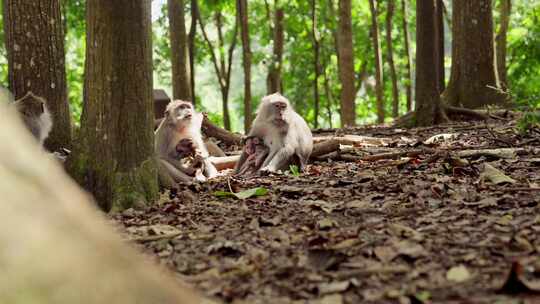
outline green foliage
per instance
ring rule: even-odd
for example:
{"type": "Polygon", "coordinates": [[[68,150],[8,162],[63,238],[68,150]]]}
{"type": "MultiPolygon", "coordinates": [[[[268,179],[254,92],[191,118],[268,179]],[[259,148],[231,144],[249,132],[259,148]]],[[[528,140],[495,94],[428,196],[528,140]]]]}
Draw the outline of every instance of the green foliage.
{"type": "Polygon", "coordinates": [[[512,15],[510,30],[508,34],[508,76],[510,84],[510,91],[518,105],[533,108],[540,108],[540,67],[540,3],[533,3],[530,1],[518,1],[514,6],[515,10],[512,15]]]}
{"type": "Polygon", "coordinates": [[[518,126],[517,124],[518,129],[521,134],[525,134],[527,133],[534,128],[540,129],[540,111],[532,111],[530,112],[525,112],[522,118],[518,121],[518,126]]]}
{"type": "MultiPolygon", "coordinates": [[[[285,12],[285,44],[282,70],[283,92],[291,101],[296,109],[313,128],[315,119],[313,83],[315,79],[311,13],[311,1],[279,1],[285,12]]],[[[540,105],[540,25],[540,3],[535,0],[515,0],[513,4],[510,28],[508,35],[508,67],[509,91],[518,105],[525,109],[537,109],[540,105]]],[[[320,43],[321,76],[318,83],[320,98],[319,127],[339,127],[340,83],[338,73],[338,60],[336,52],[336,36],[338,28],[338,0],[317,0],[317,21],[316,34],[320,43]]],[[[373,50],[370,31],[371,19],[368,1],[363,0],[352,0],[352,14],[357,94],[356,103],[357,123],[371,123],[375,121],[375,93],[373,89],[375,71],[373,50]]],[[[66,29],[66,67],[69,99],[74,120],[78,124],[82,109],[84,81],[85,39],[85,1],[81,0],[62,1],[66,29]]],[[[266,94],[266,79],[269,67],[272,62],[274,1],[249,0],[250,41],[252,52],[252,92],[254,109],[262,96],[266,94]]],[[[196,47],[196,97],[198,108],[209,113],[209,117],[215,122],[222,123],[222,98],[210,53],[198,25],[195,39],[196,47]]],[[[236,18],[236,1],[230,0],[199,1],[201,16],[218,57],[225,55],[233,35],[236,18]],[[223,16],[222,29],[225,45],[218,45],[215,18],[216,11],[223,16]]],[[[157,1],[163,4],[157,12],[153,12],[154,86],[171,92],[171,59],[166,1],[157,1]]],[[[243,130],[243,83],[241,42],[238,35],[237,45],[234,54],[229,101],[233,130],[243,130]]],[[[401,107],[400,114],[405,113],[405,67],[406,63],[402,23],[403,17],[400,0],[396,2],[392,33],[401,107]]],[[[379,13],[378,18],[384,67],[384,92],[387,117],[391,110],[391,83],[387,61],[386,32],[386,1],[379,1],[379,13]]],[[[0,31],[0,83],[7,86],[7,62],[3,31],[0,31]]],[[[410,1],[408,22],[414,61],[415,38],[415,1],[410,1]]],[[[447,26],[445,33],[446,51],[446,77],[449,78],[451,34],[447,26]]],[[[188,30],[191,24],[190,3],[185,1],[186,26],[188,30]]],[[[451,13],[451,3],[447,1],[448,7],[451,13]]],[[[4,23],[0,14],[0,26],[4,23]]],[[[498,14],[495,10],[496,23],[498,14]]]]}

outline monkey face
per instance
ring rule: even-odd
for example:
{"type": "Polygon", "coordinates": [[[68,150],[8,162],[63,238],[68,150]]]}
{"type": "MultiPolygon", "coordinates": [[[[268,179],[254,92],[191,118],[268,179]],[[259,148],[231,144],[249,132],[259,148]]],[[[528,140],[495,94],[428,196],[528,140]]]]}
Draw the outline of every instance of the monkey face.
{"type": "Polygon", "coordinates": [[[169,103],[166,110],[166,116],[167,114],[175,125],[180,124],[189,124],[195,113],[192,104],[188,102],[179,100],[176,100],[169,103]]]}
{"type": "Polygon", "coordinates": [[[288,109],[288,105],[286,102],[282,101],[275,101],[271,103],[271,109],[274,122],[278,125],[281,125],[286,124],[286,113],[288,109]]]}

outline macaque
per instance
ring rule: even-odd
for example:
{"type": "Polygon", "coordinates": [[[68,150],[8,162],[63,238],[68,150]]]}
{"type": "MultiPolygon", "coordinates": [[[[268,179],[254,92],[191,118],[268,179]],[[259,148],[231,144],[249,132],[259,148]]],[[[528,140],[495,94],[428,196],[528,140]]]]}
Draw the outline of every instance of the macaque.
{"type": "Polygon", "coordinates": [[[157,156],[161,166],[174,182],[189,182],[195,180],[204,181],[217,175],[217,170],[209,159],[209,154],[202,139],[201,130],[203,115],[195,111],[191,103],[179,100],[175,100],[170,102],[166,107],[165,116],[155,133],[155,147],[157,156]],[[184,158],[190,158],[187,162],[184,158]]]}
{"type": "MultiPolygon", "coordinates": [[[[294,111],[287,98],[278,93],[276,93],[262,98],[257,114],[250,131],[247,137],[257,137],[262,139],[269,151],[259,171],[274,172],[287,169],[291,164],[295,164],[303,171],[308,161],[313,148],[313,140],[311,131],[304,119],[294,111]]],[[[236,167],[235,172],[239,173],[250,156],[245,148],[236,167]]]]}
{"type": "Polygon", "coordinates": [[[43,98],[36,95],[29,91],[25,96],[20,99],[15,101],[14,105],[21,114],[23,121],[27,128],[38,141],[42,145],[52,129],[53,123],[51,115],[43,98]]]}
{"type": "Polygon", "coordinates": [[[265,145],[263,139],[256,137],[248,137],[245,141],[244,151],[247,156],[241,168],[239,168],[237,174],[247,176],[256,173],[261,167],[263,163],[269,152],[269,148],[265,145]]]}
{"type": "Polygon", "coordinates": [[[12,103],[21,115],[22,120],[27,128],[38,141],[42,145],[52,129],[53,123],[52,118],[45,101],[42,97],[37,96],[30,91],[23,97],[15,101],[10,91],[0,86],[0,98],[1,102],[12,103]]]}

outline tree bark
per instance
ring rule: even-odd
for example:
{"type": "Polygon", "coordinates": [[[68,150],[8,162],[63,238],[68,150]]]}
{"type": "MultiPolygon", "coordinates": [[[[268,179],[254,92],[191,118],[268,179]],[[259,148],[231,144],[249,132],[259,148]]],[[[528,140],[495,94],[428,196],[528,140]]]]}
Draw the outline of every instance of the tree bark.
{"type": "Polygon", "coordinates": [[[496,36],[496,47],[497,69],[501,86],[504,88],[508,87],[506,60],[507,38],[507,34],[509,26],[512,5],[510,0],[500,0],[500,25],[499,30],[496,36]]]}
{"type": "Polygon", "coordinates": [[[195,37],[196,39],[197,19],[199,14],[198,9],[198,4],[197,0],[191,0],[191,22],[189,34],[188,38],[189,50],[189,55],[190,77],[190,81],[192,100],[193,104],[196,104],[195,79],[195,66],[196,46],[195,37]]]}
{"type": "Polygon", "coordinates": [[[341,94],[340,98],[341,102],[341,122],[344,127],[355,125],[356,114],[355,107],[355,86],[354,63],[354,50],[352,33],[351,6],[351,0],[339,0],[339,12],[338,51],[339,55],[338,60],[339,64],[339,73],[341,85],[341,94]]]}
{"type": "Polygon", "coordinates": [[[437,65],[438,67],[437,72],[437,76],[439,89],[439,93],[443,93],[445,86],[445,46],[444,39],[445,41],[444,32],[444,21],[443,0],[437,0],[436,15],[437,37],[438,53],[439,55],[437,61],[437,65]]]}
{"type": "Polygon", "coordinates": [[[212,61],[218,81],[222,98],[223,116],[224,128],[227,130],[231,130],[230,116],[228,104],[228,100],[230,87],[231,71],[237,39],[238,23],[238,19],[236,17],[233,37],[231,41],[226,56],[223,51],[224,45],[224,38],[222,32],[222,26],[220,16],[220,12],[216,12],[214,20],[215,20],[218,33],[218,42],[220,54],[219,58],[217,57],[214,46],[206,33],[204,22],[201,17],[198,11],[197,20],[198,18],[203,37],[206,42],[212,61]]]}
{"type": "Polygon", "coordinates": [[[44,0],[26,1],[4,0],[4,29],[8,63],[9,87],[16,100],[22,97],[29,91],[44,98],[52,115],[53,127],[45,143],[46,148],[52,151],[58,150],[63,147],[70,147],[72,139],[71,119],[67,94],[65,63],[64,34],[65,29],[61,16],[61,6],[59,0],[44,0]]]}
{"type": "Polygon", "coordinates": [[[237,10],[241,31],[243,54],[244,83],[244,130],[246,134],[248,133],[251,128],[251,124],[253,119],[252,114],[251,85],[251,67],[252,55],[250,47],[249,29],[248,8],[248,4],[247,0],[237,0],[237,10]]]}
{"type": "Polygon", "coordinates": [[[317,11],[316,0],[312,0],[311,3],[312,32],[312,38],[314,57],[313,61],[314,75],[315,75],[313,83],[314,101],[315,110],[314,117],[314,128],[319,128],[319,121],[320,104],[319,87],[318,83],[320,75],[320,44],[318,32],[317,27],[317,11]]]}
{"type": "Polygon", "coordinates": [[[452,30],[453,34],[452,49],[452,64],[450,80],[447,88],[443,94],[443,99],[448,105],[461,106],[468,108],[477,108],[491,104],[504,104],[505,96],[497,89],[500,88],[496,68],[494,54],[493,26],[491,0],[477,0],[473,1],[463,0],[453,0],[453,13],[452,30]]]}
{"type": "Polygon", "coordinates": [[[398,83],[395,66],[393,52],[392,30],[393,24],[393,18],[395,6],[395,0],[387,0],[386,30],[387,54],[387,58],[390,70],[390,74],[392,82],[392,96],[393,100],[392,105],[392,117],[397,118],[399,114],[399,102],[398,83]]]}
{"type": "Polygon", "coordinates": [[[371,32],[375,58],[376,78],[376,85],[377,107],[377,123],[384,123],[385,115],[384,103],[383,82],[383,68],[381,48],[380,41],[379,28],[377,20],[378,12],[376,0],[369,0],[372,22],[371,32]]]}
{"type": "Polygon", "coordinates": [[[442,106],[439,91],[439,87],[437,75],[438,71],[437,65],[439,56],[439,48],[437,43],[439,34],[437,16],[437,6],[438,0],[426,0],[417,2],[416,12],[417,18],[417,28],[416,43],[417,47],[416,58],[416,126],[425,126],[439,123],[446,119],[442,106]]]}
{"type": "Polygon", "coordinates": [[[185,8],[183,0],[168,0],[169,34],[170,32],[172,71],[173,99],[179,99],[187,101],[192,101],[191,86],[190,65],[188,43],[188,39],[186,32],[184,9],[185,8]]]}
{"type": "Polygon", "coordinates": [[[267,79],[267,90],[268,94],[279,92],[283,92],[281,75],[282,63],[284,44],[284,12],[283,8],[279,5],[277,0],[274,3],[274,26],[272,30],[273,32],[273,54],[270,65],[269,69],[269,73],[267,79]]]}
{"type": "Polygon", "coordinates": [[[136,204],[146,204],[155,200],[158,194],[157,171],[154,157],[153,110],[152,89],[151,0],[134,1],[130,0],[87,0],[86,5],[87,28],[84,107],[81,120],[80,141],[68,166],[77,181],[93,194],[104,210],[119,210],[131,207],[136,204]]]}
{"type": "Polygon", "coordinates": [[[407,111],[411,111],[412,109],[412,57],[410,45],[410,36],[408,22],[408,0],[401,0],[402,7],[403,21],[402,27],[403,31],[404,47],[406,60],[405,83],[406,99],[406,103],[407,111]]]}

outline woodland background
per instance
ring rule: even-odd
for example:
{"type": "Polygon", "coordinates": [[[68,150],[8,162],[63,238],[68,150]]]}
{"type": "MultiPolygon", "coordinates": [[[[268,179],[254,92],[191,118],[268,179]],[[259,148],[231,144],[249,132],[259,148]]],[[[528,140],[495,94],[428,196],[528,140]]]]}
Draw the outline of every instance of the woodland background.
{"type": "MultiPolygon", "coordinates": [[[[282,12],[283,54],[281,68],[282,91],[293,103],[297,110],[313,128],[340,127],[339,104],[341,86],[336,48],[338,25],[338,6],[335,0],[302,1],[250,0],[248,9],[249,37],[252,58],[251,79],[251,90],[253,110],[263,95],[268,94],[267,80],[275,59],[273,54],[276,16],[282,12]],[[318,56],[317,93],[313,90],[316,76],[315,56],[318,56]]],[[[209,112],[211,121],[224,125],[223,104],[226,99],[229,121],[224,127],[243,132],[244,96],[244,75],[242,65],[242,44],[239,26],[236,26],[236,0],[186,1],[184,10],[186,29],[190,45],[194,44],[194,82],[195,102],[200,110],[209,112]],[[230,84],[226,82],[227,74],[223,73],[224,86],[220,87],[210,50],[214,51],[220,70],[231,63],[230,84]],[[195,2],[212,48],[206,41],[199,24],[193,29],[193,9],[195,2]]],[[[391,76],[390,51],[392,54],[398,91],[399,106],[396,111],[401,115],[407,112],[407,85],[414,84],[415,54],[416,42],[415,1],[378,1],[377,17],[383,69],[385,121],[390,121],[394,113],[391,76]],[[407,55],[404,30],[408,26],[410,51],[407,55]],[[412,63],[410,78],[407,69],[409,57],[412,63]],[[387,42],[391,33],[392,51],[387,42]],[[407,7],[405,17],[403,8],[404,2],[407,7]]],[[[533,0],[513,0],[512,4],[507,37],[507,56],[508,90],[517,106],[536,109],[540,102],[540,2],[533,0]]],[[[371,37],[372,23],[369,1],[353,0],[351,5],[356,99],[356,124],[377,122],[375,83],[376,68],[374,50],[371,37]]],[[[69,99],[73,119],[77,125],[82,111],[85,46],[85,1],[71,0],[62,2],[66,28],[66,68],[69,99]]],[[[171,53],[167,1],[154,0],[152,4],[153,38],[154,88],[164,88],[172,97],[171,53]]],[[[445,55],[444,63],[446,79],[450,78],[452,1],[444,1],[445,55]]],[[[0,31],[0,84],[7,86],[8,69],[4,39],[4,33],[0,31]]],[[[501,31],[501,1],[493,1],[495,34],[501,31]]]]}

